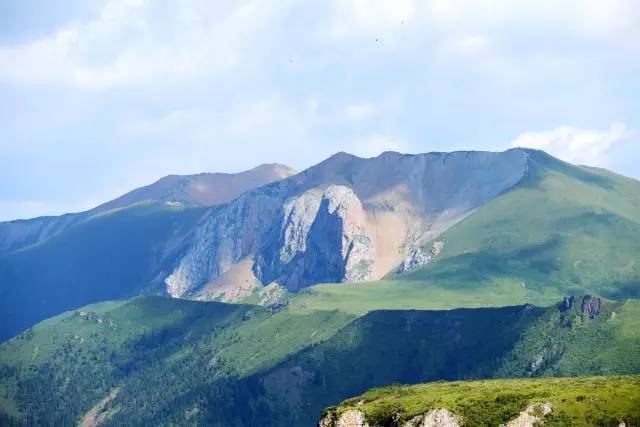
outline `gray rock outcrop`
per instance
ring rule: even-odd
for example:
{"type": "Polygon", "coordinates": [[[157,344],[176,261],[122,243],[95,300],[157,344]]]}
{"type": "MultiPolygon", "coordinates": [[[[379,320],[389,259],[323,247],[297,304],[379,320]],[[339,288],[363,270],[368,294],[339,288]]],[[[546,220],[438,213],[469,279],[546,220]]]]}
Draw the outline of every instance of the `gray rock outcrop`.
{"type": "Polygon", "coordinates": [[[369,427],[369,424],[366,422],[364,414],[360,411],[356,410],[348,410],[343,413],[340,416],[336,421],[334,418],[334,414],[330,413],[323,417],[318,424],[319,427],[369,427]]]}
{"type": "Polygon", "coordinates": [[[534,403],[530,404],[515,418],[502,426],[503,427],[534,427],[540,425],[544,422],[545,417],[552,413],[552,405],[548,402],[541,402],[539,403],[534,403]]]}
{"type": "Polygon", "coordinates": [[[445,408],[430,410],[427,414],[418,416],[405,423],[403,427],[459,427],[462,425],[461,418],[457,416],[447,409],[445,408]]]}
{"type": "Polygon", "coordinates": [[[444,242],[440,240],[436,240],[428,251],[418,246],[411,248],[408,255],[397,270],[398,273],[402,273],[425,265],[432,261],[441,251],[444,245],[444,242]]]}
{"type": "Polygon", "coordinates": [[[592,319],[599,315],[602,309],[602,300],[599,298],[591,296],[586,296],[582,298],[581,311],[582,316],[586,316],[592,319]]]}
{"type": "Polygon", "coordinates": [[[274,281],[291,290],[296,290],[307,284],[326,282],[351,282],[364,281],[371,278],[374,259],[373,239],[367,230],[367,219],[361,203],[353,191],[346,186],[332,185],[321,191],[313,189],[287,201],[283,207],[283,215],[279,232],[274,245],[269,245],[260,252],[255,268],[256,276],[268,283],[274,281]]]}

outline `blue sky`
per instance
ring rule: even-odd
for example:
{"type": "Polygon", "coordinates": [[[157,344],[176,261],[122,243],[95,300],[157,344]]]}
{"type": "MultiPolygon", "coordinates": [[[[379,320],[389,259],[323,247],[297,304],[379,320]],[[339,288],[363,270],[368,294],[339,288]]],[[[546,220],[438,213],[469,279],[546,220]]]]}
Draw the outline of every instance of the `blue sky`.
{"type": "Polygon", "coordinates": [[[306,1],[160,1],[126,0],[98,1],[0,0],[0,220],[83,210],[168,174],[243,170],[264,162],[280,162],[302,170],[339,150],[370,157],[388,149],[410,153],[466,149],[501,150],[518,144],[541,148],[568,161],[605,167],[640,179],[640,3],[634,0],[492,1],[475,0],[391,1],[340,0],[306,1]]]}

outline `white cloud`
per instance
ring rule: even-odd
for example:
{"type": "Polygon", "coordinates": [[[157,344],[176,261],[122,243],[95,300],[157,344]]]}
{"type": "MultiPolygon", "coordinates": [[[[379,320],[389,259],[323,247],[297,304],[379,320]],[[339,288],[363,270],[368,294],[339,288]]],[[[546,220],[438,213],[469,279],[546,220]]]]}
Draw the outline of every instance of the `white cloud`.
{"type": "Polygon", "coordinates": [[[216,165],[214,171],[235,171],[249,168],[263,162],[281,162],[297,168],[309,166],[330,153],[319,150],[320,145],[314,138],[314,128],[320,119],[316,101],[312,98],[297,103],[276,93],[270,93],[232,100],[223,109],[211,108],[196,108],[169,110],[157,116],[147,116],[129,120],[118,129],[123,140],[142,145],[154,144],[153,157],[148,159],[151,164],[160,165],[169,173],[192,173],[212,170],[212,164],[216,165]],[[180,159],[180,166],[175,166],[175,159],[180,159]]]}
{"type": "Polygon", "coordinates": [[[393,1],[381,0],[354,0],[350,1],[334,0],[330,5],[329,20],[320,24],[318,33],[319,37],[327,40],[340,41],[351,38],[361,38],[366,37],[372,40],[384,41],[386,45],[395,42],[395,32],[409,26],[409,21],[413,19],[417,10],[416,0],[397,0],[393,1]]]}
{"type": "MultiPolygon", "coordinates": [[[[259,70],[260,61],[274,61],[269,42],[277,37],[295,8],[291,0],[271,1],[252,0],[211,2],[204,0],[186,0],[172,4],[170,12],[163,4],[142,0],[108,0],[97,16],[88,21],[72,23],[47,36],[21,44],[0,46],[0,80],[28,84],[63,84],[94,91],[131,83],[168,82],[242,70],[259,70]]],[[[524,0],[516,3],[503,0],[395,0],[336,0],[309,6],[314,12],[310,29],[321,40],[337,44],[346,49],[363,49],[362,38],[369,38],[374,46],[394,47],[417,46],[428,56],[430,47],[449,54],[498,55],[493,46],[503,47],[530,40],[534,28],[544,34],[552,29],[555,38],[566,39],[566,33],[579,38],[595,39],[633,46],[629,41],[637,38],[640,26],[640,3],[632,0],[569,0],[565,2],[524,0]],[[326,13],[314,13],[318,7],[326,13]]],[[[628,59],[637,47],[629,47],[624,53],[628,59]]],[[[312,63],[319,58],[306,58],[312,63]]],[[[545,49],[554,49],[548,43],[545,49]]]]}
{"type": "Polygon", "coordinates": [[[443,43],[439,51],[441,55],[464,56],[468,57],[470,56],[485,55],[490,53],[491,45],[491,40],[488,36],[480,34],[482,35],[462,35],[458,37],[453,37],[443,43]]]}
{"type": "Polygon", "coordinates": [[[635,0],[567,0],[560,2],[553,0],[523,0],[516,2],[508,0],[401,0],[392,2],[383,0],[356,0],[348,1],[334,0],[331,4],[330,20],[326,23],[323,35],[330,38],[343,40],[350,37],[369,36],[408,27],[421,28],[423,32],[440,33],[455,33],[481,30],[492,31],[506,26],[514,30],[525,30],[528,24],[537,23],[540,27],[550,25],[562,25],[577,34],[609,38],[615,32],[632,30],[636,27],[640,16],[640,7],[635,0]]]}
{"type": "Polygon", "coordinates": [[[599,53],[604,64],[614,55],[637,65],[640,54],[640,2],[633,0],[567,0],[560,2],[553,0],[523,0],[515,2],[508,0],[418,0],[387,1],[381,0],[357,0],[351,1],[333,0],[326,19],[318,23],[319,38],[344,50],[372,52],[373,43],[363,45],[363,39],[381,41],[374,45],[390,49],[417,49],[428,57],[433,52],[442,60],[464,61],[466,56],[473,55],[473,61],[468,61],[463,65],[486,69],[496,78],[496,73],[511,74],[516,67],[520,78],[531,71],[532,66],[542,70],[586,51],[599,53]]]}
{"type": "Polygon", "coordinates": [[[0,80],[25,84],[62,84],[90,90],[100,90],[129,83],[168,82],[173,80],[233,71],[248,60],[255,69],[268,40],[275,18],[286,3],[268,4],[252,0],[228,4],[224,2],[213,4],[203,0],[187,0],[177,3],[169,17],[162,5],[141,0],[109,0],[94,20],[73,23],[48,36],[25,43],[0,47],[0,80]]]}
{"type": "Polygon", "coordinates": [[[529,132],[521,134],[511,143],[511,147],[523,147],[540,149],[571,163],[584,164],[595,166],[607,166],[610,160],[609,156],[616,147],[630,135],[624,124],[620,123],[613,123],[608,130],[603,131],[587,129],[580,129],[569,126],[561,126],[553,130],[536,132],[529,132]]]}
{"type": "Polygon", "coordinates": [[[374,117],[379,113],[379,109],[372,103],[365,102],[363,103],[352,104],[345,107],[344,112],[345,117],[350,120],[357,121],[361,121],[370,119],[374,117]]]}

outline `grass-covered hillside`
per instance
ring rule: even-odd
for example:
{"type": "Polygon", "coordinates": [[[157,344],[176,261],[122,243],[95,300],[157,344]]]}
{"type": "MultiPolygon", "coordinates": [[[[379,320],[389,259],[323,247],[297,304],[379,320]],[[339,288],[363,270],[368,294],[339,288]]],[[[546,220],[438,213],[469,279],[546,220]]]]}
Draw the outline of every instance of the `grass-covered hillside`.
{"type": "Polygon", "coordinates": [[[517,421],[533,421],[545,426],[640,426],[640,376],[607,376],[603,377],[519,379],[475,381],[443,382],[411,386],[393,386],[371,390],[360,396],[352,398],[325,412],[322,427],[337,426],[341,420],[353,419],[364,422],[348,424],[352,427],[368,426],[372,427],[389,426],[408,426],[425,425],[417,423],[440,412],[446,414],[451,427],[458,425],[471,426],[497,426],[501,425],[520,426],[533,424],[506,424],[517,421]]]}
{"type": "Polygon", "coordinates": [[[103,425],[203,424],[224,426],[243,425],[314,425],[322,409],[375,386],[436,380],[524,376],[619,374],[640,372],[640,304],[635,299],[620,303],[578,298],[546,309],[530,306],[442,311],[375,311],[358,318],[337,310],[314,310],[293,304],[283,309],[271,310],[254,306],[185,301],[158,297],[145,297],[128,301],[99,304],[63,314],[37,325],[0,346],[0,424],[71,425],[97,416],[103,425]]]}
{"type": "Polygon", "coordinates": [[[143,203],[126,208],[105,212],[89,218],[69,229],[35,245],[15,252],[0,255],[0,343],[37,322],[67,310],[100,301],[135,296],[159,280],[158,273],[168,268],[171,252],[187,231],[189,226],[203,213],[200,208],[185,208],[155,203],[143,203]]]}
{"type": "Polygon", "coordinates": [[[429,265],[399,275],[391,274],[381,281],[352,285],[322,285],[314,287],[313,298],[303,295],[298,297],[310,307],[325,309],[331,307],[357,313],[386,308],[426,308],[430,309],[464,307],[498,306],[527,303],[547,305],[565,295],[576,294],[593,294],[613,299],[640,297],[640,182],[599,169],[575,166],[560,161],[540,151],[528,150],[530,156],[528,174],[518,185],[482,206],[436,239],[445,243],[429,265]]]}
{"type": "Polygon", "coordinates": [[[640,182],[601,170],[568,165],[541,152],[531,152],[529,176],[515,188],[491,201],[442,236],[444,245],[437,262],[426,268],[407,274],[402,280],[419,280],[425,278],[441,284],[454,283],[477,283],[487,286],[506,284],[519,286],[532,295],[548,292],[550,288],[561,294],[593,293],[612,298],[640,296],[640,264],[637,259],[640,252],[640,182]]]}

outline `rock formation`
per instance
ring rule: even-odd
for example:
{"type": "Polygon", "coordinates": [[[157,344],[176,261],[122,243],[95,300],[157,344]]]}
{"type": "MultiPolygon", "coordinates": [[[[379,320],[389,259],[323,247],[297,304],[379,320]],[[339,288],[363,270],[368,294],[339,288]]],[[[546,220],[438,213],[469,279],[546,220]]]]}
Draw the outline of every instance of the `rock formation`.
{"type": "Polygon", "coordinates": [[[330,413],[321,420],[318,424],[319,427],[369,427],[369,424],[365,420],[364,414],[357,410],[347,410],[335,421],[333,417],[333,413],[330,413]]]}
{"type": "Polygon", "coordinates": [[[458,427],[462,426],[460,418],[447,409],[442,408],[429,411],[427,414],[418,416],[405,423],[403,427],[458,427]]]}
{"type": "Polygon", "coordinates": [[[245,193],[228,204],[211,209],[188,238],[172,271],[165,279],[167,292],[174,296],[187,296],[196,294],[204,287],[215,289],[217,279],[241,260],[253,259],[252,274],[263,285],[275,283],[295,291],[314,284],[326,282],[358,282],[378,279],[391,271],[404,271],[426,264],[441,251],[444,242],[436,240],[438,235],[464,218],[475,209],[518,183],[527,172],[527,151],[515,149],[500,153],[475,152],[437,153],[406,155],[389,152],[370,159],[339,153],[300,174],[245,193]],[[433,242],[428,250],[423,249],[429,242],[433,242]]]}
{"type": "Polygon", "coordinates": [[[586,296],[582,298],[581,311],[582,316],[586,316],[591,319],[593,319],[600,314],[602,307],[602,300],[599,298],[591,296],[586,296]]]}
{"type": "Polygon", "coordinates": [[[543,402],[541,403],[534,403],[530,404],[514,419],[505,424],[503,427],[532,427],[540,425],[544,422],[544,418],[552,412],[552,405],[548,402],[543,402]]]}

